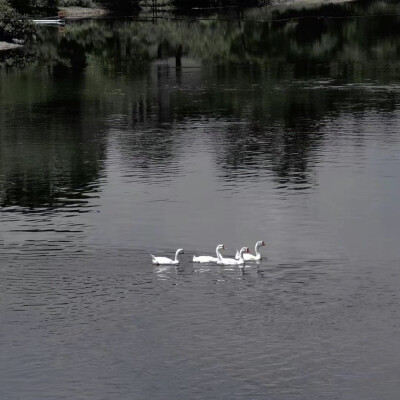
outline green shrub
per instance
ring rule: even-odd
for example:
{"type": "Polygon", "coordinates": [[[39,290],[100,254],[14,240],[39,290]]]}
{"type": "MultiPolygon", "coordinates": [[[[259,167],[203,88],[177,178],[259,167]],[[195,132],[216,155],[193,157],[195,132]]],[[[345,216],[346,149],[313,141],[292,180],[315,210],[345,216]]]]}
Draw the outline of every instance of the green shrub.
{"type": "Polygon", "coordinates": [[[126,13],[134,11],[139,9],[139,1],[137,0],[97,0],[97,4],[98,3],[107,8],[111,10],[113,10],[117,12],[126,13]]]}
{"type": "Polygon", "coordinates": [[[8,5],[4,0],[0,0],[0,41],[10,41],[15,38],[16,39],[25,39],[33,34],[36,30],[35,26],[31,20],[27,18],[25,18],[19,13],[8,5]]]}
{"type": "Polygon", "coordinates": [[[19,12],[23,14],[27,14],[34,15],[42,14],[49,11],[53,11],[57,9],[57,5],[58,1],[56,0],[8,0],[10,5],[14,8],[19,12]]]}
{"type": "Polygon", "coordinates": [[[91,8],[95,7],[95,3],[91,0],[60,0],[59,2],[59,6],[62,7],[73,7],[71,6],[80,7],[84,7],[91,8]]]}
{"type": "Polygon", "coordinates": [[[10,11],[11,9],[10,5],[9,4],[6,0],[0,0],[0,20],[4,15],[5,13],[10,11]]]}

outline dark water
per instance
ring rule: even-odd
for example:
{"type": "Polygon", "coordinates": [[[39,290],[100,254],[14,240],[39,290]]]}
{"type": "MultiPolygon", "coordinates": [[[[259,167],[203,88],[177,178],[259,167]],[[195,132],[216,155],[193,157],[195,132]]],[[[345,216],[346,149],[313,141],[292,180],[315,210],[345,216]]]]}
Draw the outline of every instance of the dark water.
{"type": "Polygon", "coordinates": [[[48,28],[39,33],[38,42],[13,60],[4,61],[0,76],[0,275],[0,399],[26,399],[397,399],[400,388],[399,296],[400,222],[400,7],[393,2],[362,2],[302,10],[281,8],[245,11],[237,21],[235,13],[208,20],[92,21],[70,23],[60,30],[48,28]],[[244,245],[252,247],[257,240],[266,240],[265,259],[241,275],[238,269],[192,264],[192,254],[211,254],[218,243],[225,243],[230,253],[244,245]],[[180,267],[152,267],[149,254],[172,255],[179,246],[186,250],[180,267]],[[251,22],[275,17],[279,22],[251,22]]]}

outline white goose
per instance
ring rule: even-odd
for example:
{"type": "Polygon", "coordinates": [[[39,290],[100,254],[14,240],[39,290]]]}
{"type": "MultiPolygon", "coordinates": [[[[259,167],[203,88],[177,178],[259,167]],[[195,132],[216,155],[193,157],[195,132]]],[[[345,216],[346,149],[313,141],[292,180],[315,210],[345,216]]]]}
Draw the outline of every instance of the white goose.
{"type": "Polygon", "coordinates": [[[244,253],[248,253],[249,252],[249,248],[248,247],[244,247],[240,250],[239,254],[239,258],[238,260],[231,258],[225,258],[221,256],[217,264],[222,265],[238,265],[240,266],[244,264],[245,262],[244,258],[243,257],[244,253]]]}
{"type": "Polygon", "coordinates": [[[219,244],[216,248],[216,253],[217,257],[209,256],[193,256],[193,262],[204,263],[218,262],[221,257],[220,251],[225,249],[224,245],[223,244],[219,244]]]}
{"type": "Polygon", "coordinates": [[[179,255],[184,253],[183,249],[178,249],[175,254],[175,259],[173,260],[169,258],[165,257],[156,257],[153,255],[151,255],[152,259],[152,263],[156,265],[178,265],[179,263],[179,255]]]}
{"type": "MultiPolygon", "coordinates": [[[[265,246],[265,242],[263,241],[258,241],[255,246],[255,255],[248,253],[243,254],[243,257],[245,261],[258,261],[262,259],[261,253],[260,253],[259,249],[261,246],[265,246]]],[[[240,252],[236,251],[235,259],[239,260],[239,253],[240,252]]]]}

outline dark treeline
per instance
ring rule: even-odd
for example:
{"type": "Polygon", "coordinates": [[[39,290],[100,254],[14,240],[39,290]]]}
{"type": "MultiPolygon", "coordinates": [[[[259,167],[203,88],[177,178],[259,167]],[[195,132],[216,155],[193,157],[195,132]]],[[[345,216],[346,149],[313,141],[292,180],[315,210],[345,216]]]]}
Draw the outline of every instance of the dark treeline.
{"type": "Polygon", "coordinates": [[[49,12],[54,12],[57,8],[58,4],[58,0],[0,0],[0,15],[11,11],[18,13],[22,15],[30,15],[35,16],[40,14],[44,15],[49,12]]]}
{"type": "Polygon", "coordinates": [[[125,13],[131,13],[135,11],[139,10],[139,6],[140,0],[98,0],[94,1],[90,0],[58,0],[59,6],[64,7],[73,6],[88,7],[92,7],[99,6],[103,8],[109,9],[111,11],[120,13],[124,14],[125,13]]]}
{"type": "Polygon", "coordinates": [[[235,7],[245,8],[246,7],[255,7],[265,5],[269,2],[266,0],[204,0],[172,0],[172,3],[178,12],[186,12],[193,9],[205,9],[214,10],[218,8],[235,7]]]}
{"type": "Polygon", "coordinates": [[[96,7],[102,7],[114,11],[127,12],[139,8],[139,0],[98,0],[94,1],[90,0],[0,0],[0,16],[11,9],[13,11],[23,15],[34,16],[46,16],[51,15],[61,7],[87,7],[91,8],[96,7]]]}

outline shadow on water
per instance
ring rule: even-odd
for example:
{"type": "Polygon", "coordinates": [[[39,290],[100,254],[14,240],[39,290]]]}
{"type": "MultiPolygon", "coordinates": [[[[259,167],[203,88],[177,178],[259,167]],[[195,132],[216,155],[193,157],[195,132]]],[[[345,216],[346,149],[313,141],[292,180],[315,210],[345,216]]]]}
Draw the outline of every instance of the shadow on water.
{"type": "Polygon", "coordinates": [[[235,180],[246,174],[256,177],[258,173],[270,173],[278,183],[301,189],[313,185],[313,165],[318,161],[315,156],[324,139],[323,125],[346,111],[361,112],[378,107],[393,112],[396,108],[396,95],[385,89],[372,99],[364,93],[378,81],[390,84],[398,80],[400,29],[400,5],[387,1],[370,1],[330,5],[286,8],[272,7],[245,10],[226,16],[219,14],[210,19],[176,21],[167,19],[150,22],[127,20],[109,20],[70,22],[56,33],[53,27],[38,31],[37,43],[26,47],[26,60],[36,60],[25,67],[2,69],[0,91],[2,129],[1,133],[0,200],[2,207],[16,206],[25,208],[56,207],[67,203],[69,198],[85,202],[84,193],[96,190],[108,149],[110,132],[114,132],[113,141],[118,142],[124,162],[148,175],[177,171],[177,158],[185,145],[189,149],[192,143],[179,137],[180,127],[207,121],[211,141],[218,150],[214,158],[222,179],[235,180]],[[361,81],[367,86],[356,87],[361,81]]]}
{"type": "Polygon", "coordinates": [[[83,207],[87,202],[85,193],[96,192],[96,183],[100,176],[101,164],[105,157],[105,141],[101,131],[102,123],[94,116],[98,113],[94,104],[89,110],[82,95],[82,81],[77,74],[73,75],[73,87],[71,87],[69,70],[57,66],[42,71],[39,78],[33,74],[31,70],[26,70],[3,77],[2,88],[3,106],[0,112],[3,128],[0,136],[1,148],[1,165],[0,169],[1,179],[0,204],[5,209],[17,206],[26,209],[45,208],[49,209],[77,204],[83,207]]]}

